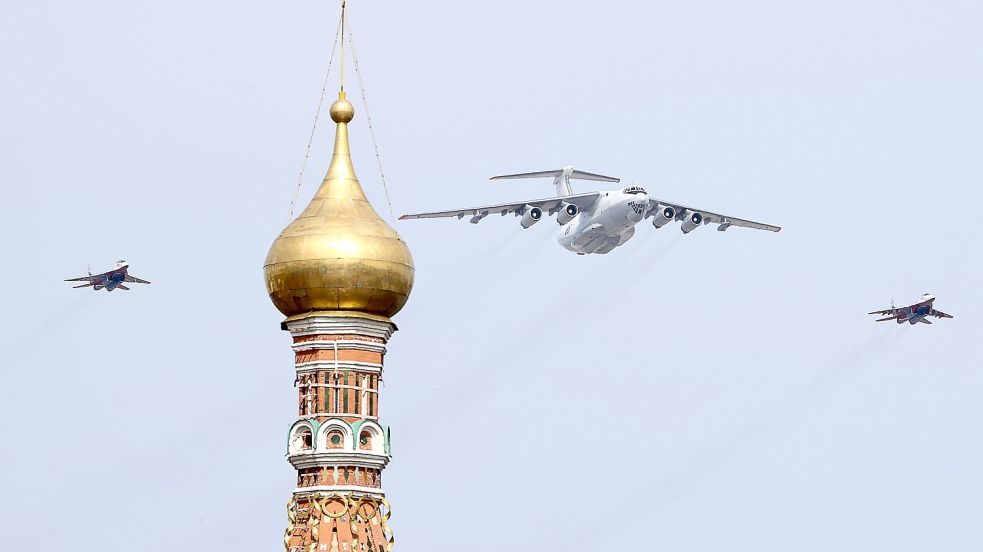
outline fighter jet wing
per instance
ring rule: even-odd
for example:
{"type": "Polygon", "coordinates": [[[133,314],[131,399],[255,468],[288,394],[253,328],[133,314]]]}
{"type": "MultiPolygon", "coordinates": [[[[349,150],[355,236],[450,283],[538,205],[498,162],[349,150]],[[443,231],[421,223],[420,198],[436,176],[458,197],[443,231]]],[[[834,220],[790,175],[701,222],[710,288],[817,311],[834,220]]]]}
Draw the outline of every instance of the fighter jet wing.
{"type": "Polygon", "coordinates": [[[732,226],[744,227],[775,232],[781,231],[781,227],[711,212],[656,198],[650,196],[645,216],[647,217],[660,212],[667,207],[672,207],[678,217],[684,219],[691,214],[699,213],[702,218],[702,225],[711,223],[718,224],[718,230],[723,231],[732,226]]]}
{"type": "Polygon", "coordinates": [[[499,214],[503,216],[512,213],[521,215],[526,206],[537,207],[551,215],[560,210],[564,203],[574,204],[582,210],[589,209],[598,199],[600,192],[589,192],[591,193],[578,194],[567,196],[517,202],[453,210],[401,215],[400,220],[431,218],[456,217],[460,219],[470,215],[470,222],[475,224],[490,214],[499,214]]]}
{"type": "Polygon", "coordinates": [[[127,274],[125,278],[125,282],[136,283],[146,284],[150,284],[151,282],[135,277],[131,275],[127,274]]]}
{"type": "Polygon", "coordinates": [[[69,282],[80,281],[90,282],[90,283],[99,281],[105,278],[111,271],[98,274],[94,275],[90,275],[83,277],[71,278],[63,281],[69,282]]]}
{"type": "Polygon", "coordinates": [[[875,315],[887,315],[896,316],[899,312],[904,311],[908,311],[911,307],[903,307],[901,308],[894,308],[869,312],[868,314],[875,315]]]}
{"type": "Polygon", "coordinates": [[[930,314],[939,318],[954,318],[953,316],[938,310],[934,309],[933,308],[930,314]]]}

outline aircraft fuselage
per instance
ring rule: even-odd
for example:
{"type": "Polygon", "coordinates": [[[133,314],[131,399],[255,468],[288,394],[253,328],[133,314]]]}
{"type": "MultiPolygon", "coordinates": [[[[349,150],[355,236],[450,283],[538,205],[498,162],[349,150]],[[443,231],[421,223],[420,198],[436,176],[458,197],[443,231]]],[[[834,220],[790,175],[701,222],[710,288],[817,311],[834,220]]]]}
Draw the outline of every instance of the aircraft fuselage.
{"type": "Polygon", "coordinates": [[[101,280],[93,285],[93,290],[99,290],[104,289],[109,292],[114,290],[126,280],[128,265],[123,265],[106,274],[101,280]]]}
{"type": "Polygon", "coordinates": [[[590,209],[580,211],[572,220],[560,226],[558,240],[561,246],[578,254],[607,253],[626,242],[634,235],[635,225],[642,220],[649,200],[645,193],[627,193],[620,191],[609,191],[600,196],[590,209]]]}
{"type": "Polygon", "coordinates": [[[927,301],[911,307],[907,316],[902,316],[897,319],[897,323],[901,324],[907,321],[908,322],[913,325],[918,323],[931,313],[933,301],[927,301]]]}

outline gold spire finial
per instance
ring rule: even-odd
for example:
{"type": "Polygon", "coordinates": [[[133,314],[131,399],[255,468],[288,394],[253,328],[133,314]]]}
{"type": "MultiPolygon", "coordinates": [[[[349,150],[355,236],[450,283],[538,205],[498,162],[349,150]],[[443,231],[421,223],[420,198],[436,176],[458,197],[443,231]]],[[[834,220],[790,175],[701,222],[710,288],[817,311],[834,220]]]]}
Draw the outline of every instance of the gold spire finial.
{"type": "Polygon", "coordinates": [[[324,183],[333,178],[340,178],[352,180],[358,186],[357,193],[364,199],[364,195],[358,183],[351,160],[350,149],[347,124],[354,119],[354,106],[345,98],[345,94],[342,90],[339,94],[339,99],[332,103],[329,111],[331,118],[337,125],[333,154],[326,178],[324,183]]]}

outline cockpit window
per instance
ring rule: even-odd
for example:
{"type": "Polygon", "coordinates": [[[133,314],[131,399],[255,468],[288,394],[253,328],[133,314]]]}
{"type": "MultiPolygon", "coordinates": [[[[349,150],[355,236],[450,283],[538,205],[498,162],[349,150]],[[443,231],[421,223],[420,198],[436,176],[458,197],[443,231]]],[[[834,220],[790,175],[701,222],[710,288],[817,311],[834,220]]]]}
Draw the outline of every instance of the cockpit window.
{"type": "Polygon", "coordinates": [[[645,190],[641,187],[637,186],[630,186],[623,189],[623,193],[628,194],[646,194],[645,190]]]}

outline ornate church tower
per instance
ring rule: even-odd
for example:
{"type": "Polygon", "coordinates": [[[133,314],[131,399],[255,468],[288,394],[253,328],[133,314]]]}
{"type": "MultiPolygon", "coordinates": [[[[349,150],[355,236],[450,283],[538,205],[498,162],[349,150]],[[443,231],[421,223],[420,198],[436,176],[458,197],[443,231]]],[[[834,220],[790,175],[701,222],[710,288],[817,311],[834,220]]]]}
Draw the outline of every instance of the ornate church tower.
{"type": "Polygon", "coordinates": [[[288,504],[288,525],[283,539],[287,552],[388,552],[393,546],[393,535],[387,524],[391,512],[382,487],[382,473],[390,459],[389,428],[380,419],[380,386],[387,343],[396,328],[391,319],[407,301],[413,284],[414,266],[408,247],[393,228],[383,221],[368,201],[355,175],[349,151],[348,124],[354,118],[354,107],[346,100],[343,88],[330,110],[330,117],[337,125],[333,156],[326,176],[308,207],[284,229],[271,246],[264,268],[267,289],[274,305],[287,317],[280,327],[292,335],[298,392],[298,414],[287,435],[287,457],[297,472],[297,483],[288,504]]]}

